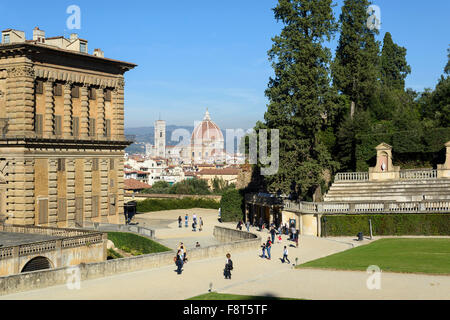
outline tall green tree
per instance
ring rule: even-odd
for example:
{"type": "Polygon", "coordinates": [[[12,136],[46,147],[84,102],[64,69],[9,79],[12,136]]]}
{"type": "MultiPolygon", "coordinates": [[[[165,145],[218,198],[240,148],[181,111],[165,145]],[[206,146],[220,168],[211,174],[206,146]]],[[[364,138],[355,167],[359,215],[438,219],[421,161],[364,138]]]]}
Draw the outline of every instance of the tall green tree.
{"type": "Polygon", "coordinates": [[[273,10],[277,21],[284,24],[281,34],[273,38],[273,46],[268,54],[276,75],[270,80],[266,95],[269,100],[268,110],[265,115],[265,124],[256,129],[278,129],[280,133],[280,168],[276,175],[265,177],[269,191],[295,195],[303,197],[313,194],[323,181],[323,170],[333,165],[330,154],[325,144],[320,138],[320,134],[323,130],[329,113],[333,111],[333,94],[330,87],[331,81],[329,73],[329,64],[331,60],[331,51],[322,45],[325,40],[330,40],[337,27],[332,9],[332,0],[279,0],[278,5],[273,10]]]}
{"type": "Polygon", "coordinates": [[[406,59],[406,55],[407,51],[406,48],[398,46],[392,39],[391,33],[387,32],[384,37],[383,46],[381,57],[381,83],[389,89],[404,90],[405,88],[405,80],[407,75],[411,73],[411,68],[408,64],[406,59]]]}
{"type": "Polygon", "coordinates": [[[375,91],[379,77],[379,42],[375,40],[375,36],[378,32],[377,29],[371,29],[367,26],[369,19],[368,9],[370,4],[368,0],[345,0],[340,17],[340,36],[335,59],[332,65],[332,71],[334,83],[338,90],[349,97],[351,105],[351,119],[358,108],[365,110],[368,108],[367,103],[375,91]]]}

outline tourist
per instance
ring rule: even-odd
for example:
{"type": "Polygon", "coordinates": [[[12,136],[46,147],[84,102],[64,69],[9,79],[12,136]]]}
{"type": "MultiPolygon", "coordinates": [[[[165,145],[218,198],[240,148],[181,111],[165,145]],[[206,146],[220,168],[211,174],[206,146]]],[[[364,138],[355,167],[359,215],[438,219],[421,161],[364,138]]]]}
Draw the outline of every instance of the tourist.
{"type": "Polygon", "coordinates": [[[269,237],[266,245],[266,249],[268,254],[268,260],[271,260],[271,253],[272,243],[270,237],[269,237]]]}
{"type": "Polygon", "coordinates": [[[222,211],[220,207],[219,210],[219,222],[222,223],[222,211]]]}
{"type": "Polygon", "coordinates": [[[233,269],[233,263],[231,259],[231,255],[229,254],[226,255],[227,258],[225,267],[224,272],[225,279],[230,279],[231,281],[231,272],[233,269]]]}
{"type": "Polygon", "coordinates": [[[196,243],[196,248],[200,248],[201,246],[199,242],[196,243]]]}
{"type": "Polygon", "coordinates": [[[195,213],[193,216],[193,220],[196,225],[197,222],[197,216],[195,213]]]}
{"type": "Polygon", "coordinates": [[[272,227],[270,231],[271,236],[272,240],[272,243],[276,243],[275,242],[276,231],[274,227],[272,227]]]}
{"type": "Polygon", "coordinates": [[[192,225],[193,232],[196,232],[196,226],[197,228],[196,222],[193,222],[192,225]]]}
{"type": "Polygon", "coordinates": [[[182,218],[180,215],[178,219],[179,227],[180,228],[182,228],[182,218]]]}
{"type": "Polygon", "coordinates": [[[185,219],[185,227],[188,228],[189,222],[189,216],[190,215],[186,214],[185,219]]]}
{"type": "Polygon", "coordinates": [[[175,258],[175,263],[178,268],[177,271],[178,275],[180,275],[182,274],[182,270],[184,263],[183,258],[184,260],[184,256],[183,255],[182,250],[178,250],[177,255],[175,258]]]}
{"type": "Polygon", "coordinates": [[[278,236],[278,244],[282,244],[282,236],[280,233],[278,236]]]}
{"type": "Polygon", "coordinates": [[[282,262],[285,263],[287,260],[288,262],[289,265],[291,263],[289,259],[288,260],[288,255],[289,253],[286,245],[284,248],[283,254],[283,258],[282,262]]]}
{"type": "Polygon", "coordinates": [[[263,243],[262,248],[261,246],[262,250],[262,256],[261,256],[264,260],[266,257],[266,253],[265,255],[266,251],[266,243],[263,243]]]}
{"type": "Polygon", "coordinates": [[[250,232],[250,222],[248,221],[247,220],[246,225],[247,231],[250,232]]]}
{"type": "Polygon", "coordinates": [[[204,224],[202,219],[200,216],[199,227],[199,232],[202,232],[203,230],[203,228],[204,224]]]}
{"type": "Polygon", "coordinates": [[[296,248],[300,247],[299,246],[299,233],[296,229],[295,232],[295,238],[296,248]]]}

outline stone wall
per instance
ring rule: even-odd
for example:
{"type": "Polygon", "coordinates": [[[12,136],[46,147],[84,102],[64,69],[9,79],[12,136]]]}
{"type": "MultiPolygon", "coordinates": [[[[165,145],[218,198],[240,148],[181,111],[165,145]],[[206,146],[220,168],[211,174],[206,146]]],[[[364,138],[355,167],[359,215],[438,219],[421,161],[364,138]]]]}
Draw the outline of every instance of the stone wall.
{"type": "MultiPolygon", "coordinates": [[[[83,264],[78,266],[81,277],[81,281],[85,281],[112,276],[119,274],[174,265],[173,259],[176,252],[168,252],[107,261],[99,263],[83,264]]],[[[232,241],[230,242],[203,248],[194,249],[189,251],[189,257],[190,261],[199,260],[218,257],[250,250],[257,250],[260,248],[261,240],[259,236],[250,233],[219,227],[215,227],[214,235],[221,241],[232,241]]],[[[66,284],[72,278],[73,272],[73,268],[61,268],[35,272],[4,277],[0,277],[0,296],[26,291],[66,284]]]]}

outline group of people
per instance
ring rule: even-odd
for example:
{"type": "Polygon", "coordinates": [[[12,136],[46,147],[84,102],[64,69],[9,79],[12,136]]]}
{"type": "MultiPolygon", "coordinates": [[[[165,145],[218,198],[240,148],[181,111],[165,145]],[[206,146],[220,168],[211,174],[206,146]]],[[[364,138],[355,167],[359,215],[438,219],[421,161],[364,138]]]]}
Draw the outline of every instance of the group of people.
{"type": "MultiPolygon", "coordinates": [[[[180,275],[182,274],[184,265],[188,262],[187,255],[187,251],[185,245],[181,243],[178,249],[176,258],[174,256],[174,261],[177,267],[177,274],[180,275]]],[[[227,259],[225,265],[224,271],[223,271],[225,279],[230,279],[231,281],[231,275],[232,277],[231,271],[234,269],[233,262],[231,259],[231,254],[227,254],[226,257],[227,259]]],[[[196,248],[200,248],[200,245],[198,241],[196,244],[196,248]]]]}
{"type": "Polygon", "coordinates": [[[241,231],[243,230],[243,226],[246,225],[245,226],[247,230],[247,232],[250,232],[250,223],[248,220],[244,225],[244,223],[241,219],[241,221],[239,221],[237,226],[236,229],[241,231]]]}
{"type": "MultiPolygon", "coordinates": [[[[277,239],[279,244],[283,243],[282,242],[282,230],[281,226],[277,231],[274,225],[272,225],[270,231],[269,230],[270,235],[265,243],[262,244],[262,258],[265,259],[271,260],[272,257],[271,252],[272,247],[274,244],[277,237],[277,239]]],[[[287,246],[284,246],[282,262],[284,263],[287,261],[289,265],[291,263],[288,257],[289,255],[289,251],[287,246]]],[[[299,240],[298,233],[293,231],[290,240],[294,241],[296,242],[296,246],[298,249],[298,242],[299,240]]]]}
{"type": "MultiPolygon", "coordinates": [[[[200,233],[201,231],[202,233],[203,229],[204,223],[202,218],[201,217],[198,219],[196,214],[193,215],[192,231],[195,232],[196,232],[198,227],[200,233]]],[[[185,228],[188,228],[189,226],[189,216],[190,215],[186,214],[185,219],[185,228]]],[[[178,220],[179,228],[182,228],[182,224],[183,220],[181,216],[179,216],[178,220]]]]}

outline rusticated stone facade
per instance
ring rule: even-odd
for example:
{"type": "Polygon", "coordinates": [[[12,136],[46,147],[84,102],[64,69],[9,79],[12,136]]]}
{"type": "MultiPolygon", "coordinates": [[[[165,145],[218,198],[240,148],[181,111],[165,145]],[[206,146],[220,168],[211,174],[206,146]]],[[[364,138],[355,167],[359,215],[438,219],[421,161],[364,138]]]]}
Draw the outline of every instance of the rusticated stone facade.
{"type": "Polygon", "coordinates": [[[118,223],[123,215],[123,180],[124,150],[129,144],[124,135],[124,73],[134,68],[133,64],[60,49],[36,43],[18,43],[0,46],[0,215],[8,216],[7,224],[61,227],[79,227],[85,222],[118,223]]]}

